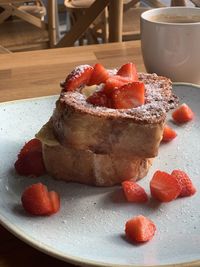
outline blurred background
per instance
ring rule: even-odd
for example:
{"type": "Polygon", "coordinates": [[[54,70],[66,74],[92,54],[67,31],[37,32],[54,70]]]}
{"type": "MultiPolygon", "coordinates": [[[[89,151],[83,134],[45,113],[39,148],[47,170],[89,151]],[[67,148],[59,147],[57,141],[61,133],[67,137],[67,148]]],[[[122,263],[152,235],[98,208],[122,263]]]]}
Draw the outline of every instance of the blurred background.
{"type": "MultiPolygon", "coordinates": [[[[67,0],[63,1],[59,0],[46,0],[24,1],[19,0],[5,1],[0,0],[0,53],[8,53],[68,46],[74,46],[96,44],[106,43],[111,41],[109,38],[109,31],[111,27],[115,28],[115,25],[109,25],[109,17],[111,6],[107,0],[67,0]]],[[[187,0],[163,0],[159,1],[155,0],[144,0],[140,1],[134,0],[120,0],[123,2],[122,9],[122,18],[116,12],[116,14],[122,22],[121,38],[116,39],[122,41],[135,40],[140,39],[140,17],[141,13],[151,8],[180,5],[187,6],[200,6],[200,0],[193,1],[187,0]]]]}

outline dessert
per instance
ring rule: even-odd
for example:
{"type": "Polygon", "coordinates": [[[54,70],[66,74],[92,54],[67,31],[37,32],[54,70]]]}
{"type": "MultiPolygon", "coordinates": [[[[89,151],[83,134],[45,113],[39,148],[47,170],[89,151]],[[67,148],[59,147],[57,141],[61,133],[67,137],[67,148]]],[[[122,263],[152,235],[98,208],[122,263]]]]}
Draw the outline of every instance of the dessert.
{"type": "Polygon", "coordinates": [[[137,73],[134,63],[127,63],[118,70],[107,70],[101,65],[97,63],[94,67],[87,65],[77,66],[67,77],[63,84],[60,96],[56,103],[56,107],[49,121],[36,136],[42,143],[42,149],[44,162],[47,172],[57,179],[78,182],[100,186],[110,186],[132,178],[136,181],[146,175],[151,164],[153,158],[157,155],[160,142],[162,138],[166,115],[168,110],[175,107],[178,101],[176,96],[173,96],[171,82],[169,79],[152,74],[137,73]]]}
{"type": "Polygon", "coordinates": [[[171,88],[171,81],[166,78],[157,76],[156,74],[139,74],[139,79],[144,82],[146,90],[145,105],[130,109],[114,109],[103,107],[98,107],[86,102],[86,97],[78,91],[63,91],[59,99],[56,104],[56,108],[52,116],[52,120],[55,136],[62,145],[71,146],[83,150],[90,150],[95,153],[100,154],[119,154],[126,157],[152,158],[157,155],[160,142],[162,138],[163,129],[167,111],[176,105],[177,99],[172,93],[171,88]]]}

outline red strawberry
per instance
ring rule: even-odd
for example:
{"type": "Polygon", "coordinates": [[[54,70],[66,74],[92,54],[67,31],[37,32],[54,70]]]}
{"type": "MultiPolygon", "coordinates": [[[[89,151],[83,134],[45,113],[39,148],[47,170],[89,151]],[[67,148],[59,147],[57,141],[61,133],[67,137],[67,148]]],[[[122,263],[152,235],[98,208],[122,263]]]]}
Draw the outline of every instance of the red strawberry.
{"type": "Polygon", "coordinates": [[[152,239],[155,233],[156,229],[156,227],[154,223],[148,218],[143,216],[144,215],[140,215],[133,218],[126,222],[125,229],[125,231],[127,239],[133,242],[146,242],[152,239]]]}
{"type": "Polygon", "coordinates": [[[57,212],[60,208],[60,197],[57,192],[53,191],[49,191],[51,192],[48,192],[50,201],[51,201],[52,210],[50,214],[53,214],[57,212]]]}
{"type": "Polygon", "coordinates": [[[184,123],[189,121],[193,119],[194,118],[194,114],[193,112],[188,105],[184,103],[185,104],[183,104],[176,109],[172,114],[172,116],[175,122],[180,123],[184,123]]]}
{"type": "Polygon", "coordinates": [[[96,92],[90,96],[88,97],[86,101],[89,103],[94,105],[97,106],[109,107],[109,100],[106,94],[103,93],[105,92],[99,91],[97,92],[96,92]]]}
{"type": "Polygon", "coordinates": [[[37,183],[32,185],[25,189],[23,193],[21,198],[22,204],[24,208],[29,214],[36,215],[50,215],[57,212],[59,210],[60,206],[60,199],[59,195],[55,192],[54,191],[48,192],[47,187],[41,183],[37,183]]]}
{"type": "Polygon", "coordinates": [[[103,83],[105,83],[109,76],[109,75],[108,71],[100,64],[99,63],[95,64],[95,65],[89,81],[88,83],[89,87],[91,85],[95,85],[95,84],[97,85],[103,83]]]}
{"type": "Polygon", "coordinates": [[[109,77],[106,81],[105,86],[103,90],[109,97],[110,95],[114,89],[115,89],[119,88],[128,83],[131,82],[129,78],[128,77],[124,77],[117,75],[116,75],[109,77]]]}
{"type": "Polygon", "coordinates": [[[151,181],[150,182],[150,188],[152,196],[156,199],[162,202],[167,202],[171,201],[175,199],[180,195],[181,189],[179,182],[171,175],[165,172],[157,171],[156,171],[151,181]]]}
{"type": "Polygon", "coordinates": [[[177,134],[172,128],[167,125],[165,125],[163,133],[162,141],[164,142],[168,142],[173,140],[177,135],[177,134]]]}
{"type": "Polygon", "coordinates": [[[196,189],[193,184],[191,180],[188,175],[184,172],[180,170],[174,170],[171,175],[179,182],[181,189],[181,193],[180,191],[179,197],[185,197],[193,195],[196,193],[196,189]]]}
{"type": "Polygon", "coordinates": [[[138,81],[138,77],[137,70],[135,64],[131,63],[126,63],[128,64],[125,64],[118,70],[117,75],[120,75],[121,76],[130,78],[131,81],[138,81]]]}
{"type": "Polygon", "coordinates": [[[120,109],[125,109],[137,107],[144,104],[145,99],[144,98],[145,91],[144,87],[144,83],[140,82],[133,82],[125,85],[120,88],[113,91],[111,96],[113,108],[120,109]]]}
{"type": "Polygon", "coordinates": [[[64,84],[64,87],[66,91],[73,91],[84,85],[88,83],[92,74],[93,70],[93,67],[89,65],[79,65],[81,66],[77,66],[67,77],[64,84]]]}
{"type": "Polygon", "coordinates": [[[122,187],[125,195],[128,202],[144,202],[148,201],[148,197],[144,189],[138,184],[131,181],[125,181],[123,182],[122,183],[122,187]]]}
{"type": "Polygon", "coordinates": [[[45,168],[43,160],[42,151],[42,145],[40,141],[34,138],[35,139],[31,139],[28,143],[26,143],[19,153],[17,161],[15,163],[15,168],[18,174],[20,175],[31,176],[35,176],[37,177],[42,175],[45,174],[45,168]]]}
{"type": "Polygon", "coordinates": [[[35,138],[32,139],[26,143],[25,144],[21,150],[18,156],[20,157],[24,155],[25,153],[25,156],[28,152],[39,151],[37,152],[42,152],[42,145],[40,140],[35,138]]]}

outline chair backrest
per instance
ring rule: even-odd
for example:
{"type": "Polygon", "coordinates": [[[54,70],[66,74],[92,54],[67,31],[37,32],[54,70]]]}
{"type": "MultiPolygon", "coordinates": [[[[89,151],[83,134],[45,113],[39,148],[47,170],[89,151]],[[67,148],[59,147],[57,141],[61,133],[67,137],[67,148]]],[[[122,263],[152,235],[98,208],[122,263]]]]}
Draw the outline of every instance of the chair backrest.
{"type": "MultiPolygon", "coordinates": [[[[30,26],[29,28],[27,24],[24,24],[24,30],[29,31],[33,31],[32,35],[33,34],[37,33],[37,40],[38,36],[41,41],[48,42],[48,47],[55,47],[58,37],[58,30],[57,7],[57,0],[49,0],[46,12],[46,8],[41,0],[30,0],[26,1],[18,0],[9,0],[11,1],[0,0],[0,7],[4,10],[0,14],[0,24],[7,22],[8,17],[13,17],[19,19],[22,21],[34,26],[40,30],[38,30],[30,26]],[[44,22],[44,17],[48,12],[48,23],[44,22]]],[[[13,20],[13,27],[17,27],[15,24],[17,19],[13,20]]],[[[27,32],[30,36],[32,41],[31,33],[27,32]]],[[[26,43],[28,38],[27,37],[25,41],[26,43]]],[[[23,38],[22,34],[20,38],[23,38]]],[[[6,34],[6,31],[3,32],[6,34]]],[[[12,21],[9,22],[12,23],[12,21]]]]}

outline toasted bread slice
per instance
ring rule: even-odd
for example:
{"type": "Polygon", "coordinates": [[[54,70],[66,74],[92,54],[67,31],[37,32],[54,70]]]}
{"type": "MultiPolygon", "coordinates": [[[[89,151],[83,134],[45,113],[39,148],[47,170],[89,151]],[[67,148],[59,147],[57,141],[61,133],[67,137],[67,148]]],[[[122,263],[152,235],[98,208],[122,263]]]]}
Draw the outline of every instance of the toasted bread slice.
{"type": "Polygon", "coordinates": [[[104,155],[96,154],[87,150],[80,150],[73,148],[60,145],[54,136],[52,129],[51,121],[44,126],[36,136],[43,143],[43,156],[46,169],[51,176],[57,179],[75,182],[98,186],[110,186],[121,183],[123,180],[132,179],[135,181],[146,176],[148,170],[152,163],[152,159],[134,159],[136,158],[128,159],[110,154],[104,155]]]}
{"type": "Polygon", "coordinates": [[[175,107],[178,101],[176,97],[173,95],[171,81],[164,77],[158,76],[155,74],[149,74],[139,73],[139,79],[145,83],[145,105],[130,109],[113,109],[94,106],[86,102],[86,97],[78,91],[74,92],[62,92],[60,97],[56,104],[56,108],[53,114],[52,119],[54,133],[59,142],[65,146],[80,150],[89,150],[97,154],[106,154],[118,156],[126,158],[151,158],[157,155],[160,142],[162,138],[163,129],[166,116],[166,112],[170,109],[175,107]]]}

